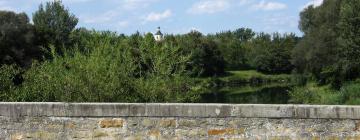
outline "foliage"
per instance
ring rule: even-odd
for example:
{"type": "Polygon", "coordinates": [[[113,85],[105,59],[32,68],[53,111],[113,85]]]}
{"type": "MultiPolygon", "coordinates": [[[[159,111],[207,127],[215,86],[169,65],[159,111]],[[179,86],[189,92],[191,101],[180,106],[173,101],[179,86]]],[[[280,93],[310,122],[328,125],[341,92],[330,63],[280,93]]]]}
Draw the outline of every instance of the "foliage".
{"type": "Polygon", "coordinates": [[[359,13],[358,11],[360,3],[359,1],[353,1],[329,0],[324,2],[321,6],[317,7],[310,6],[301,13],[300,29],[304,32],[304,36],[302,40],[293,51],[293,63],[296,67],[296,71],[300,73],[311,73],[320,84],[329,84],[338,89],[340,88],[342,83],[359,77],[360,64],[359,62],[360,58],[359,35],[360,35],[359,28],[359,13]]]}
{"type": "Polygon", "coordinates": [[[339,93],[341,96],[340,100],[342,101],[341,104],[354,105],[359,105],[360,103],[360,81],[358,80],[355,81],[347,83],[340,89],[339,93]]]}
{"type": "Polygon", "coordinates": [[[289,94],[291,98],[290,102],[300,104],[342,104],[339,93],[330,88],[330,86],[318,86],[317,84],[313,83],[309,83],[306,85],[301,87],[295,87],[289,94]]]}
{"type": "Polygon", "coordinates": [[[33,26],[29,23],[29,19],[25,13],[21,13],[17,14],[13,12],[4,11],[0,11],[0,66],[4,64],[16,64],[24,67],[31,65],[31,59],[40,59],[42,54],[41,48],[36,45],[35,39],[34,30],[33,26]]]}
{"type": "Polygon", "coordinates": [[[305,86],[301,87],[295,87],[290,93],[291,98],[291,102],[295,103],[306,104],[315,104],[340,105],[338,104],[345,105],[359,105],[360,103],[360,84],[359,80],[355,80],[357,81],[349,82],[345,83],[343,87],[339,90],[334,89],[329,86],[330,85],[325,86],[321,86],[317,85],[314,83],[310,83],[305,86]]]}
{"type": "Polygon", "coordinates": [[[240,41],[241,42],[247,42],[251,40],[255,35],[255,33],[252,29],[248,28],[238,28],[240,29],[236,29],[233,33],[235,35],[236,39],[240,41]]]}
{"type": "Polygon", "coordinates": [[[206,38],[199,32],[195,31],[193,31],[189,33],[180,38],[179,44],[182,48],[184,54],[190,54],[191,56],[190,60],[188,63],[187,71],[188,69],[190,75],[195,76],[211,76],[222,75],[224,72],[225,65],[224,64],[224,59],[221,53],[218,49],[218,47],[213,41],[206,38]]]}
{"type": "Polygon", "coordinates": [[[141,55],[140,60],[149,60],[149,65],[151,65],[151,69],[141,71],[142,77],[134,77],[134,74],[139,66],[134,59],[138,59],[132,56],[132,47],[128,46],[125,41],[112,42],[113,38],[119,38],[114,34],[93,32],[92,36],[98,40],[90,39],[87,44],[91,44],[94,46],[86,46],[93,50],[86,54],[78,50],[73,50],[64,53],[64,56],[55,55],[53,60],[44,62],[43,64],[34,64],[32,68],[25,72],[24,77],[24,83],[15,90],[11,91],[9,94],[11,101],[57,101],[80,102],[193,102],[199,99],[198,91],[202,87],[196,87],[195,82],[191,79],[182,75],[187,61],[189,57],[176,55],[180,49],[175,46],[140,46],[141,55]]]}
{"type": "Polygon", "coordinates": [[[209,38],[213,40],[219,47],[219,50],[223,56],[226,64],[226,66],[225,66],[227,70],[234,70],[245,69],[249,67],[247,63],[246,64],[247,58],[246,60],[245,53],[246,53],[244,47],[245,44],[252,39],[254,32],[250,29],[241,28],[234,31],[230,31],[218,33],[214,35],[210,35],[209,38]]]}
{"type": "Polygon", "coordinates": [[[65,8],[61,1],[54,1],[50,2],[47,2],[45,6],[42,3],[39,7],[38,11],[36,11],[33,15],[33,20],[37,35],[40,38],[39,41],[43,46],[48,47],[49,43],[55,46],[57,52],[61,52],[64,48],[65,47],[72,47],[68,44],[72,43],[70,41],[70,35],[76,26],[78,22],[78,19],[66,9],[65,8]]]}
{"type": "Polygon", "coordinates": [[[15,85],[14,83],[16,75],[17,75],[21,72],[20,71],[16,66],[12,65],[4,65],[0,67],[0,101],[9,101],[8,93],[13,91],[15,89],[15,85]]]}
{"type": "Polygon", "coordinates": [[[234,81],[240,82],[246,84],[252,84],[271,83],[280,83],[289,82],[293,79],[291,79],[292,76],[288,74],[284,74],[274,75],[265,74],[258,72],[254,70],[243,70],[241,71],[228,71],[230,72],[226,76],[219,78],[223,81],[227,83],[232,82],[236,82],[234,81]]]}
{"type": "Polygon", "coordinates": [[[294,67],[291,63],[291,51],[297,42],[297,37],[293,34],[284,34],[283,36],[278,33],[273,34],[272,36],[264,33],[260,33],[253,41],[254,46],[250,46],[248,56],[249,61],[250,65],[257,69],[257,70],[261,72],[273,74],[284,73],[290,73],[294,67]]]}
{"type": "Polygon", "coordinates": [[[338,39],[340,46],[341,46],[340,51],[341,52],[339,57],[341,58],[340,62],[339,62],[341,66],[341,75],[347,79],[352,79],[356,78],[360,76],[360,37],[359,39],[360,33],[360,14],[358,10],[360,9],[360,2],[356,0],[345,0],[347,1],[342,1],[342,5],[340,11],[340,20],[338,24],[338,27],[341,32],[340,33],[340,38],[338,39]]]}

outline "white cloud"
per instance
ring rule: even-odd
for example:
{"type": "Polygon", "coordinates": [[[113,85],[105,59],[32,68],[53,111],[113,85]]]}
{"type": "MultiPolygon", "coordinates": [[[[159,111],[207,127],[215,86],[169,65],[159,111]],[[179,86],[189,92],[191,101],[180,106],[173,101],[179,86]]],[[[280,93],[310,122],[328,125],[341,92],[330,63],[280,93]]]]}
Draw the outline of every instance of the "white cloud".
{"type": "MultiPolygon", "coordinates": [[[[113,4],[113,5],[126,10],[131,10],[148,7],[151,4],[161,0],[104,0],[104,2],[113,4]]],[[[73,4],[91,2],[96,2],[99,0],[62,0],[62,1],[65,5],[69,4],[73,4]]],[[[50,1],[55,1],[53,0],[26,0],[26,4],[30,5],[44,3],[50,1]]],[[[6,0],[0,0],[1,1],[8,1],[6,0]]],[[[14,0],[17,1],[22,1],[20,0],[14,0]]],[[[9,1],[11,0],[7,0],[9,1]]]]}
{"type": "Polygon", "coordinates": [[[254,0],[239,0],[240,2],[239,1],[239,6],[242,6],[247,5],[254,2],[254,0]]]}
{"type": "MultiPolygon", "coordinates": [[[[84,2],[95,1],[93,0],[62,0],[63,3],[68,4],[80,3],[84,2]]],[[[37,4],[49,2],[54,1],[59,1],[57,0],[28,0],[26,1],[30,4],[35,4],[35,3],[37,4]]]]}
{"type": "Polygon", "coordinates": [[[190,32],[195,30],[196,31],[203,32],[200,28],[194,27],[180,27],[176,28],[172,28],[168,30],[170,33],[179,34],[186,34],[190,32]]]}
{"type": "Polygon", "coordinates": [[[65,2],[73,2],[74,3],[85,2],[94,1],[92,0],[62,0],[65,2]]]}
{"type": "MultiPolygon", "coordinates": [[[[230,6],[230,2],[227,0],[204,0],[206,1],[201,1],[197,3],[193,4],[193,5],[188,11],[189,13],[194,14],[211,14],[223,11],[229,8],[230,6]]],[[[245,0],[241,0],[243,1],[245,0]]]]}
{"type": "Polygon", "coordinates": [[[159,21],[170,17],[172,14],[171,10],[165,10],[165,11],[160,13],[152,12],[146,16],[144,20],[146,21],[144,22],[148,22],[159,21]]]}
{"type": "Polygon", "coordinates": [[[9,5],[6,1],[0,1],[0,10],[11,11],[18,11],[16,9],[10,6],[9,5]]]}
{"type": "Polygon", "coordinates": [[[118,24],[119,27],[125,27],[129,26],[129,21],[119,21],[118,24]]]}
{"type": "Polygon", "coordinates": [[[119,16],[119,12],[116,10],[111,10],[104,13],[104,14],[87,16],[80,16],[80,18],[83,22],[88,24],[99,23],[103,23],[111,21],[116,17],[119,16]]]}
{"type": "Polygon", "coordinates": [[[297,16],[289,15],[285,13],[273,13],[275,14],[270,14],[259,17],[257,17],[257,20],[259,20],[259,25],[260,23],[261,27],[260,29],[265,32],[270,32],[268,33],[275,32],[284,33],[289,32],[289,29],[296,29],[298,25],[299,17],[297,16]]]}
{"type": "Polygon", "coordinates": [[[265,16],[265,18],[263,18],[263,22],[268,26],[273,27],[275,26],[280,27],[289,27],[296,28],[298,24],[298,20],[297,16],[291,16],[283,14],[272,14],[274,15],[265,16]]]}
{"type": "Polygon", "coordinates": [[[263,0],[264,1],[259,2],[259,3],[252,6],[253,9],[258,10],[270,11],[275,10],[279,10],[286,9],[288,6],[286,4],[277,2],[267,2],[263,0]]]}
{"type": "Polygon", "coordinates": [[[312,0],[310,1],[306,4],[300,8],[302,10],[312,5],[315,7],[316,7],[320,6],[323,2],[323,0],[312,0]]]}
{"type": "Polygon", "coordinates": [[[126,9],[127,10],[133,10],[135,9],[148,7],[151,3],[157,2],[159,0],[124,0],[120,3],[122,4],[122,8],[126,9]]]}

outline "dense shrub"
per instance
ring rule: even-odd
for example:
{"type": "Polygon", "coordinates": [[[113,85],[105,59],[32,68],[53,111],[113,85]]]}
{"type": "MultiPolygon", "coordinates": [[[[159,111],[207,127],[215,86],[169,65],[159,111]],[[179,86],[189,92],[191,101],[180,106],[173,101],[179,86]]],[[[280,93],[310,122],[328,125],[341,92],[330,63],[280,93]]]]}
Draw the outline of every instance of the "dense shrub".
{"type": "Polygon", "coordinates": [[[20,73],[20,69],[13,65],[4,65],[0,67],[0,101],[8,101],[10,97],[8,94],[8,93],[12,92],[15,88],[15,80],[16,76],[20,73]]]}
{"type": "Polygon", "coordinates": [[[25,13],[20,13],[18,14],[13,12],[5,11],[0,11],[0,66],[4,64],[16,64],[23,67],[30,66],[33,59],[41,59],[42,53],[41,47],[37,46],[36,39],[34,32],[34,26],[29,23],[29,19],[25,13]]]}
{"type": "Polygon", "coordinates": [[[252,45],[248,46],[248,52],[247,57],[249,61],[249,65],[250,65],[257,70],[261,72],[275,74],[285,73],[289,73],[293,70],[293,66],[291,63],[291,51],[297,43],[298,39],[294,34],[286,34],[282,35],[278,33],[275,33],[272,35],[264,33],[259,33],[253,41],[252,45]]]}
{"type": "Polygon", "coordinates": [[[351,105],[359,105],[360,103],[360,83],[359,81],[355,81],[353,82],[349,82],[345,84],[344,85],[340,90],[337,90],[330,87],[332,86],[319,86],[315,84],[308,84],[305,86],[300,87],[296,87],[290,92],[291,102],[295,103],[306,104],[332,104],[336,105],[340,104],[351,105]]]}
{"type": "Polygon", "coordinates": [[[62,57],[53,52],[53,59],[40,64],[35,64],[23,75],[24,79],[24,83],[16,89],[9,92],[11,101],[58,101],[81,102],[193,102],[198,100],[199,96],[195,90],[201,90],[201,87],[196,87],[193,80],[184,75],[184,71],[185,65],[189,58],[188,56],[176,55],[180,49],[176,46],[169,46],[165,45],[157,46],[140,46],[139,50],[141,55],[137,59],[132,54],[133,48],[124,41],[114,41],[113,39],[119,37],[115,34],[109,33],[101,33],[93,32],[92,35],[94,39],[88,40],[87,47],[93,50],[87,53],[76,50],[66,51],[62,57]],[[134,76],[140,66],[135,60],[140,58],[141,61],[146,60],[152,68],[145,70],[141,70],[141,77],[134,76]]]}
{"type": "Polygon", "coordinates": [[[330,84],[335,88],[340,89],[342,83],[347,81],[357,79],[360,75],[360,65],[359,61],[360,59],[359,20],[359,14],[358,10],[360,6],[360,1],[354,0],[348,0],[344,1],[340,0],[326,0],[323,4],[317,7],[311,6],[307,7],[300,15],[301,18],[299,27],[304,34],[304,37],[293,51],[293,63],[299,73],[311,73],[321,85],[330,84]]]}

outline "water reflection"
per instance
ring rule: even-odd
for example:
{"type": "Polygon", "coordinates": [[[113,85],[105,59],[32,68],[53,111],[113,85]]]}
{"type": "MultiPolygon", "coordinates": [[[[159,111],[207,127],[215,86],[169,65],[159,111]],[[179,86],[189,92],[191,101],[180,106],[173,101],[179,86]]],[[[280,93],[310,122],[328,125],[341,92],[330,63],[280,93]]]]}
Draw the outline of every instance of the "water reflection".
{"type": "Polygon", "coordinates": [[[212,93],[204,94],[202,96],[202,102],[205,103],[220,103],[253,104],[287,104],[289,99],[288,91],[290,88],[290,86],[281,86],[278,85],[274,86],[260,86],[254,87],[250,86],[238,87],[227,87],[213,90],[212,93]]]}

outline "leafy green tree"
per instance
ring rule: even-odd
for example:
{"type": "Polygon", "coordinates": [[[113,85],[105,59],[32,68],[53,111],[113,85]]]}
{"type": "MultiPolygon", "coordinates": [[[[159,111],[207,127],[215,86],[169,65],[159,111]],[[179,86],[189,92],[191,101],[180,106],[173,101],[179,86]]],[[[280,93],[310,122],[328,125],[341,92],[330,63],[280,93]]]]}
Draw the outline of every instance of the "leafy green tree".
{"type": "Polygon", "coordinates": [[[342,68],[341,73],[342,71],[342,75],[344,75],[345,79],[352,79],[356,78],[360,76],[360,15],[359,11],[360,7],[360,2],[356,0],[345,0],[347,1],[342,1],[342,3],[340,13],[340,20],[338,26],[339,26],[340,36],[339,43],[341,47],[340,51],[340,56],[341,60],[340,64],[342,68]]]}
{"type": "MultiPolygon", "coordinates": [[[[88,54],[77,50],[65,51],[62,56],[55,54],[52,60],[48,60],[41,64],[34,64],[29,70],[24,73],[24,83],[20,86],[6,94],[8,101],[57,101],[80,102],[193,102],[198,100],[200,87],[194,82],[194,80],[185,74],[185,66],[189,59],[189,55],[179,55],[182,49],[178,46],[170,46],[162,45],[155,47],[146,46],[147,42],[144,40],[139,40],[139,57],[132,57],[133,46],[128,45],[126,40],[114,33],[108,32],[90,32],[91,38],[87,39],[85,37],[87,47],[91,48],[88,54]],[[138,60],[149,60],[150,69],[138,69],[138,60]],[[135,73],[142,73],[136,77],[135,73]]],[[[6,76],[8,72],[4,70],[5,80],[8,81],[6,76]]],[[[2,74],[3,69],[0,69],[0,74],[2,74]]]]}
{"type": "Polygon", "coordinates": [[[321,84],[332,83],[338,83],[342,79],[338,72],[340,68],[338,64],[340,58],[338,54],[340,46],[338,42],[339,30],[337,26],[340,19],[340,14],[341,0],[325,0],[321,6],[317,7],[310,6],[303,11],[300,15],[301,18],[299,27],[304,34],[303,38],[293,52],[293,63],[296,67],[299,72],[311,73],[321,84]]]}
{"type": "Polygon", "coordinates": [[[242,42],[246,42],[250,40],[255,36],[255,32],[252,31],[252,29],[246,28],[240,28],[238,29],[233,32],[235,36],[238,40],[242,42]]]}
{"type": "Polygon", "coordinates": [[[291,51],[297,43],[297,39],[295,35],[291,34],[287,35],[287,34],[282,35],[278,33],[275,33],[271,36],[270,34],[260,33],[254,38],[252,43],[253,45],[248,55],[251,65],[259,71],[261,72],[278,74],[281,73],[290,73],[294,67],[291,63],[291,51]]]}
{"type": "Polygon", "coordinates": [[[184,47],[183,48],[183,52],[186,54],[191,54],[191,58],[188,63],[188,69],[189,73],[193,76],[209,76],[222,75],[224,72],[225,66],[225,62],[223,57],[220,52],[216,43],[209,39],[203,36],[200,32],[196,31],[191,31],[191,32],[183,36],[180,42],[180,46],[184,47]]]}
{"type": "Polygon", "coordinates": [[[33,26],[29,23],[29,19],[25,13],[21,13],[17,14],[13,12],[4,11],[0,11],[0,65],[5,64],[17,64],[21,66],[30,66],[33,59],[41,59],[42,53],[41,49],[36,43],[36,39],[34,34],[34,30],[33,26]]]}
{"type": "Polygon", "coordinates": [[[236,33],[229,31],[225,31],[227,32],[223,32],[212,35],[207,36],[207,38],[209,38],[214,41],[217,45],[219,49],[219,50],[224,58],[226,70],[234,70],[245,69],[247,68],[245,56],[245,51],[243,46],[245,42],[246,41],[242,41],[234,34],[236,33]]]}
{"type": "Polygon", "coordinates": [[[75,15],[71,14],[68,9],[65,8],[61,1],[55,1],[51,2],[47,2],[45,6],[42,4],[40,5],[38,10],[33,14],[33,20],[37,34],[40,38],[41,44],[47,47],[50,43],[56,47],[56,51],[59,52],[67,47],[71,47],[70,35],[71,33],[75,28],[78,22],[78,18],[75,17],[75,15]]]}
{"type": "Polygon", "coordinates": [[[12,96],[8,94],[11,93],[16,88],[15,83],[15,78],[20,72],[19,68],[13,65],[2,65],[0,68],[0,101],[9,101],[12,96]]]}

